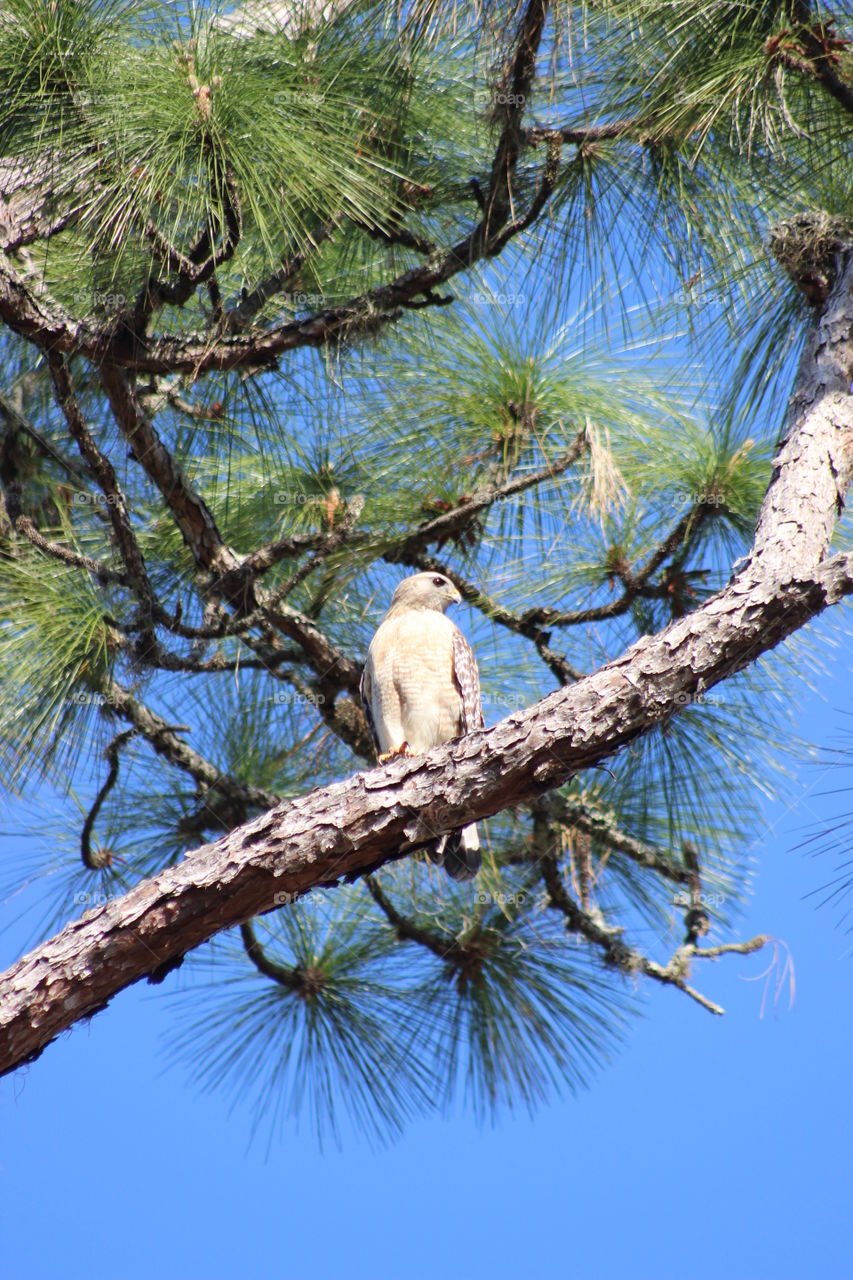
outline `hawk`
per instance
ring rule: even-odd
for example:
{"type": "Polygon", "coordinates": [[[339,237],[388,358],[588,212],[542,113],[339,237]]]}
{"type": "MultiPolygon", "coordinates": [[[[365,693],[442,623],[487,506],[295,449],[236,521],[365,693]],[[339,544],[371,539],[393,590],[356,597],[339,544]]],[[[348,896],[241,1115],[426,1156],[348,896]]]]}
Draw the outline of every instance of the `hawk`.
{"type": "MultiPolygon", "coordinates": [[[[371,641],[361,681],[361,695],[380,763],[396,755],[417,755],[468,732],[484,727],[477,664],[471,647],[457,626],[444,614],[449,605],[462,601],[456,587],[442,574],[425,572],[406,577],[396,588],[389,609],[371,641]]],[[[454,880],[472,879],[480,868],[480,849],[476,823],[437,839],[426,846],[432,860],[441,864],[454,880]]]]}

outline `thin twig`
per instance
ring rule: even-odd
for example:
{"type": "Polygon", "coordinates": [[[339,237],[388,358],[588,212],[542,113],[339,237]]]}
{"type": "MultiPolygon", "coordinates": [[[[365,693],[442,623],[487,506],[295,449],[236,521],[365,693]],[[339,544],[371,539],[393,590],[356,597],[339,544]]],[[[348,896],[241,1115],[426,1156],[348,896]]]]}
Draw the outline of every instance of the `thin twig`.
{"type": "Polygon", "coordinates": [[[720,1016],[725,1010],[688,984],[690,961],[695,957],[714,958],[730,951],[745,954],[759,950],[769,940],[762,935],[740,944],[725,944],[718,948],[700,949],[691,944],[685,944],[674,953],[667,965],[661,965],[621,940],[622,930],[610,929],[600,921],[581,909],[568,893],[555,854],[549,853],[539,859],[542,875],[549,897],[549,905],[564,915],[569,929],[580,934],[600,949],[606,963],[626,974],[640,973],[666,985],[673,985],[709,1011],[720,1016]]]}
{"type": "Polygon", "coordinates": [[[575,610],[559,610],[547,607],[533,607],[520,616],[523,623],[529,626],[570,627],[611,619],[626,612],[637,598],[649,594],[656,597],[665,592],[662,586],[650,585],[650,578],[676,550],[683,556],[704,520],[716,509],[709,503],[695,503],[636,571],[625,565],[618,564],[613,567],[613,576],[619,578],[625,589],[620,597],[604,605],[575,610]]]}
{"type": "Polygon", "coordinates": [[[38,530],[28,517],[21,515],[15,523],[15,528],[21,534],[34,546],[45,554],[67,565],[83,569],[104,584],[129,585],[130,580],[128,575],[86,555],[74,551],[70,548],[48,540],[38,530]]]}
{"type": "Polygon", "coordinates": [[[470,958],[467,950],[455,940],[417,924],[401,914],[382,890],[374,876],[366,875],[364,881],[371,895],[394,929],[400,940],[414,942],[430,951],[440,959],[452,963],[463,964],[470,958]]]}
{"type": "Polygon", "coordinates": [[[242,941],[247,955],[259,973],[291,991],[298,991],[303,986],[299,969],[294,966],[286,966],[272,960],[264,950],[257,938],[251,921],[245,921],[239,926],[242,941]]]}
{"type": "Polygon", "coordinates": [[[84,865],[91,870],[99,870],[112,863],[112,855],[108,852],[93,852],[91,846],[91,837],[95,822],[105,799],[117,781],[119,772],[119,755],[122,748],[136,733],[135,728],[121,732],[115,736],[106,749],[105,754],[109,767],[107,778],[100,789],[85,819],[81,834],[81,855],[84,865]]]}

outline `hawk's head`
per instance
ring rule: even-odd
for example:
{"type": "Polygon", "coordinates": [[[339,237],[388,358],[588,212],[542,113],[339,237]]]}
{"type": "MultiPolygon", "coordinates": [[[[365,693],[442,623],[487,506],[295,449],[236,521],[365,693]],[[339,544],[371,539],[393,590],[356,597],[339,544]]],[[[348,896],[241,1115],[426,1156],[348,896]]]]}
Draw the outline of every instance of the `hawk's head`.
{"type": "Polygon", "coordinates": [[[422,572],[404,579],[397,587],[392,598],[392,609],[399,606],[409,609],[429,609],[443,612],[452,604],[459,603],[462,597],[452,582],[442,574],[426,572],[422,572]]]}

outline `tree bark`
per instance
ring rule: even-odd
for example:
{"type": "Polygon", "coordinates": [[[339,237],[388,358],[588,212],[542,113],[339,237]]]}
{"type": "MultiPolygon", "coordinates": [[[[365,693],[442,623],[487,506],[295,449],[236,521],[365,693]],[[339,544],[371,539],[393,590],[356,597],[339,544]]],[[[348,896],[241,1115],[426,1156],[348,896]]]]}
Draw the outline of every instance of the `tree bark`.
{"type": "Polygon", "coordinates": [[[320,887],[365,874],[433,837],[535,797],[597,762],[677,712],[689,699],[736,673],[853,590],[853,555],[827,556],[835,522],[853,473],[853,340],[853,255],[840,262],[835,285],[814,324],[802,356],[786,432],[758,521],[752,553],[724,590],[655,637],[645,637],[599,671],[496,725],[416,758],[399,760],[288,802],[188,855],[184,862],[141,883],[124,896],[91,910],[0,976],[0,1074],[34,1058],[61,1031],[105,1006],[117,992],[146,976],[157,979],[213,934],[320,887]]]}

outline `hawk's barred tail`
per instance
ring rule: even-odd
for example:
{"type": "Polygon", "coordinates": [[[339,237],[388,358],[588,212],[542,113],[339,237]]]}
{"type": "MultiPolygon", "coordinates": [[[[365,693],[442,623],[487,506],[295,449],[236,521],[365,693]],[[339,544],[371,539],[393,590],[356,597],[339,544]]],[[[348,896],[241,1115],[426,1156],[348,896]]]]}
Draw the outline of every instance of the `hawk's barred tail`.
{"type": "Polygon", "coordinates": [[[431,861],[443,866],[446,873],[456,881],[467,881],[476,877],[481,865],[481,856],[476,823],[463,828],[426,845],[426,849],[431,861]]]}

